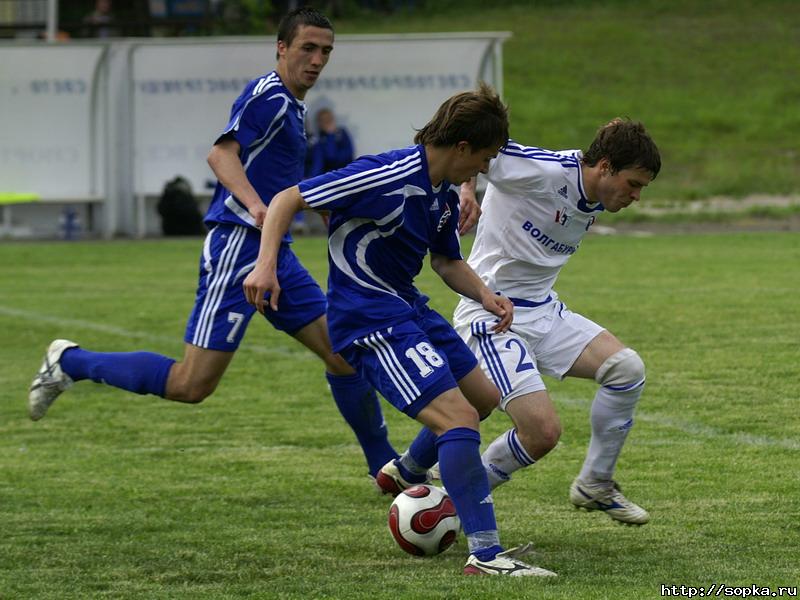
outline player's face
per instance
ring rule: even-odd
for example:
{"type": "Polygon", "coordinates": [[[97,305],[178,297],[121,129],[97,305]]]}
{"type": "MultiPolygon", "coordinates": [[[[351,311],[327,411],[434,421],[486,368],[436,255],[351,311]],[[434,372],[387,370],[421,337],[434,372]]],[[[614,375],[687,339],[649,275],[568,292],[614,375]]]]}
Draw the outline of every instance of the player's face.
{"type": "Polygon", "coordinates": [[[467,181],[479,173],[487,173],[490,160],[496,156],[500,146],[494,146],[487,148],[473,150],[471,146],[466,142],[460,142],[453,148],[453,157],[446,178],[449,182],[458,185],[467,181]]]}
{"type": "Polygon", "coordinates": [[[643,189],[652,181],[652,173],[642,168],[626,169],[614,173],[608,168],[601,173],[597,188],[597,200],[602,203],[605,209],[609,212],[615,213],[627,207],[634,202],[639,200],[643,189]]]}
{"type": "Polygon", "coordinates": [[[299,99],[303,99],[306,93],[316,82],[322,70],[329,60],[333,47],[333,32],[328,29],[311,26],[300,25],[294,38],[288,47],[283,41],[278,41],[278,70],[285,86],[299,99]]]}

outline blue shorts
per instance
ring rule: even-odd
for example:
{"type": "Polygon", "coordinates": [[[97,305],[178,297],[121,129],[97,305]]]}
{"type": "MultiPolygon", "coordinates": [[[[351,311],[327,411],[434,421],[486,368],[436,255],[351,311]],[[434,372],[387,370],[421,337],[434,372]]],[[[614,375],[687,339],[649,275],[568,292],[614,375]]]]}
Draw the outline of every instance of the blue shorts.
{"type": "Polygon", "coordinates": [[[342,357],[349,363],[396,408],[413,418],[436,397],[448,390],[457,387],[457,382],[474,369],[478,363],[473,353],[441,315],[426,307],[420,307],[414,319],[377,331],[357,340],[341,352],[342,357]]]}
{"type": "MultiPolygon", "coordinates": [[[[261,231],[237,225],[219,224],[207,234],[200,263],[199,280],[195,304],[187,324],[184,341],[202,348],[231,352],[235,351],[243,338],[248,323],[256,310],[246,300],[243,289],[243,281],[254,265],[258,254],[261,231]]],[[[326,297],[320,287],[299,261],[288,244],[282,244],[279,252],[277,274],[281,287],[278,312],[272,311],[267,305],[266,318],[277,329],[292,335],[324,314],[327,309],[326,297]]]]}

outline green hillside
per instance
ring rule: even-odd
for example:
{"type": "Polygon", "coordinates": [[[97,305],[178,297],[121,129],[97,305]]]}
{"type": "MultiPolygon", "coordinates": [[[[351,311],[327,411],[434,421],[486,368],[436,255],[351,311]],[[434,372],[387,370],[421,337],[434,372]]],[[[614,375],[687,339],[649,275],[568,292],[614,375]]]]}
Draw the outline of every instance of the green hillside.
{"type": "Polygon", "coordinates": [[[586,147],[597,127],[617,114],[644,121],[661,148],[664,161],[662,173],[648,192],[649,200],[696,199],[715,195],[800,194],[800,5],[792,0],[675,2],[642,1],[500,2],[417,1],[416,9],[387,14],[361,12],[357,18],[339,18],[336,23],[338,33],[368,33],[443,31],[512,31],[513,37],[504,44],[505,97],[512,111],[512,135],[523,143],[552,148],[586,147]]]}

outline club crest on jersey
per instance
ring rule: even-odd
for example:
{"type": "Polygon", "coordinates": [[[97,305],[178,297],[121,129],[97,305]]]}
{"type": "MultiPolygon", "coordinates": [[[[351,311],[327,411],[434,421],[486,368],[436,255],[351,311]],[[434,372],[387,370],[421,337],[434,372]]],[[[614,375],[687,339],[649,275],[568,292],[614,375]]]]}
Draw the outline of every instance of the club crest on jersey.
{"type": "Polygon", "coordinates": [[[572,219],[572,216],[567,214],[566,210],[556,210],[555,217],[555,222],[566,228],[572,219]]]}
{"type": "Polygon", "coordinates": [[[445,224],[446,224],[452,213],[449,205],[446,205],[443,213],[441,217],[437,226],[437,232],[440,232],[443,228],[445,224]]]}

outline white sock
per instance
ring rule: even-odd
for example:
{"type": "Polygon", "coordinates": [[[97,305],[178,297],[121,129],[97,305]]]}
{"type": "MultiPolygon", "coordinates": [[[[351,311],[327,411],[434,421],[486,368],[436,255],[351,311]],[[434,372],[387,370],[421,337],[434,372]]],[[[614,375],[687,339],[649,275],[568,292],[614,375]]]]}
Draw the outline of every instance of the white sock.
{"type": "Polygon", "coordinates": [[[510,480],[512,473],[524,467],[532,465],[536,462],[526,451],[522,445],[517,435],[516,429],[510,429],[492,442],[482,455],[482,461],[487,473],[490,485],[492,489],[510,480]]]}
{"type": "Polygon", "coordinates": [[[632,389],[623,390],[600,386],[592,403],[591,414],[592,435],[587,455],[579,477],[586,483],[595,483],[613,480],[616,464],[628,433],[633,425],[633,417],[636,405],[644,388],[644,379],[640,385],[632,389]]]}

